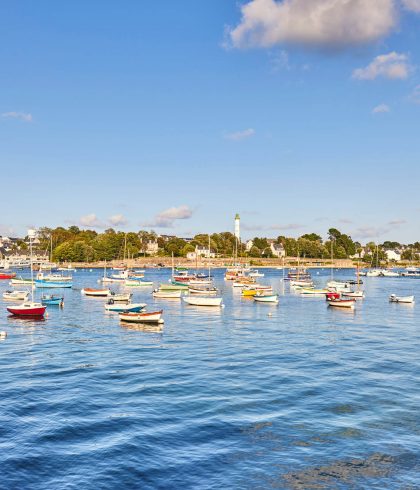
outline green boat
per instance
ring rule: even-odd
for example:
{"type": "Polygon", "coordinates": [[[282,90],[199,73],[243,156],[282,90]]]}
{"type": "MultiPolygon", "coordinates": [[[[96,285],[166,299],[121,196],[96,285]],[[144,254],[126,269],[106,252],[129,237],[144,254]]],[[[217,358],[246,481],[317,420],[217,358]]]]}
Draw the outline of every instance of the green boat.
{"type": "Polygon", "coordinates": [[[173,282],[175,283],[164,283],[160,284],[159,289],[163,291],[167,291],[184,290],[188,290],[188,286],[187,284],[179,283],[173,282]]]}

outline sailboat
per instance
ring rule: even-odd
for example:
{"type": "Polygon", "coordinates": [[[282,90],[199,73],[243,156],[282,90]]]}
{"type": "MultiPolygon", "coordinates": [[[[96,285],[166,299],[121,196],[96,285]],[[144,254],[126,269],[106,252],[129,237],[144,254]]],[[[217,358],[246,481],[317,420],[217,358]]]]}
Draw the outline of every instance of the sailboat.
{"type": "Polygon", "coordinates": [[[364,292],[360,290],[360,277],[359,262],[357,262],[357,267],[356,274],[357,280],[356,282],[357,286],[356,290],[347,291],[343,292],[343,296],[350,298],[361,299],[365,298],[364,292]]]}
{"type": "MultiPolygon", "coordinates": [[[[33,295],[33,287],[32,285],[30,294],[31,296],[31,301],[25,302],[19,305],[11,307],[7,307],[8,312],[15,316],[24,317],[36,317],[43,318],[46,310],[46,306],[41,303],[34,302],[33,295]]],[[[30,229],[28,233],[30,248],[30,258],[31,280],[33,286],[33,263],[32,248],[33,240],[36,236],[35,230],[30,229]]]]}

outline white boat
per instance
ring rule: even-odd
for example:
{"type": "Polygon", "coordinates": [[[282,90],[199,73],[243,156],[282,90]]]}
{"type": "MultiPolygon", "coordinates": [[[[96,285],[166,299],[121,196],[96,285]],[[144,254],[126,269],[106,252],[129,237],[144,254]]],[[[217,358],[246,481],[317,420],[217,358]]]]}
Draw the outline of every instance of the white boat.
{"type": "Polygon", "coordinates": [[[39,272],[37,275],[36,280],[51,282],[72,282],[72,276],[66,276],[58,274],[50,273],[52,274],[44,274],[43,272],[39,272]]]}
{"type": "Polygon", "coordinates": [[[359,299],[363,299],[365,296],[363,291],[355,291],[351,290],[351,291],[344,292],[342,293],[343,297],[346,297],[359,299]]]}
{"type": "Polygon", "coordinates": [[[212,284],[213,283],[212,279],[193,279],[187,282],[188,286],[208,286],[212,284]]]}
{"type": "Polygon", "coordinates": [[[261,273],[257,270],[253,270],[248,273],[249,278],[250,277],[264,277],[264,273],[261,273]]]}
{"type": "Polygon", "coordinates": [[[377,277],[381,276],[381,270],[379,269],[372,269],[368,271],[367,270],[366,276],[369,277],[377,277]]]}
{"type": "Polygon", "coordinates": [[[30,286],[32,282],[33,285],[35,283],[29,279],[25,279],[21,277],[19,278],[15,278],[10,280],[9,285],[13,286],[22,285],[26,285],[30,286]]]}
{"type": "Polygon", "coordinates": [[[401,275],[397,272],[389,269],[383,269],[381,272],[381,276],[386,277],[398,277],[401,275]]]}
{"type": "Polygon", "coordinates": [[[415,298],[413,295],[409,296],[401,297],[403,296],[397,296],[394,294],[393,294],[389,297],[389,301],[391,302],[402,303],[414,303],[415,298]]]}
{"type": "Polygon", "coordinates": [[[162,316],[163,310],[147,313],[119,313],[119,317],[121,321],[133,323],[154,323],[163,324],[164,322],[162,316]]]}
{"type": "Polygon", "coordinates": [[[124,283],[125,286],[130,287],[148,287],[153,286],[153,282],[137,280],[125,280],[124,283]]]}
{"type": "Polygon", "coordinates": [[[214,295],[218,293],[218,289],[214,287],[215,288],[205,288],[207,289],[201,288],[195,288],[189,287],[189,294],[199,294],[203,295],[208,296],[214,295]]]}
{"type": "Polygon", "coordinates": [[[254,300],[254,301],[268,303],[273,303],[277,304],[279,303],[277,294],[271,294],[257,293],[257,294],[253,296],[254,300]]]}
{"type": "Polygon", "coordinates": [[[184,302],[190,305],[199,306],[208,306],[221,307],[222,305],[222,297],[209,297],[197,296],[194,295],[190,296],[184,296],[183,299],[184,302]]]}
{"type": "Polygon", "coordinates": [[[3,294],[3,299],[7,301],[27,301],[30,293],[27,291],[21,291],[15,290],[17,291],[5,291],[3,294]]]}
{"type": "Polygon", "coordinates": [[[289,283],[291,287],[297,287],[295,286],[302,287],[307,287],[309,288],[314,286],[314,284],[312,280],[290,280],[289,283]]]}
{"type": "Polygon", "coordinates": [[[128,302],[130,301],[132,297],[132,293],[113,293],[112,291],[111,295],[111,299],[115,302],[128,302]]]}
{"type": "Polygon", "coordinates": [[[181,290],[177,290],[171,291],[172,290],[167,291],[163,290],[153,290],[152,294],[154,298],[163,299],[177,299],[181,298],[182,292],[181,290]]]}
{"type": "Polygon", "coordinates": [[[112,312],[121,312],[125,313],[130,312],[139,312],[144,309],[147,305],[144,303],[130,303],[126,304],[116,303],[111,299],[108,303],[104,305],[105,310],[112,312]]]}
{"type": "Polygon", "coordinates": [[[355,299],[343,299],[339,298],[341,299],[327,299],[328,305],[332,307],[337,307],[341,308],[354,309],[355,301],[355,299]]]}
{"type": "Polygon", "coordinates": [[[299,292],[300,294],[305,295],[312,295],[323,296],[329,291],[326,289],[300,289],[299,292]]]}

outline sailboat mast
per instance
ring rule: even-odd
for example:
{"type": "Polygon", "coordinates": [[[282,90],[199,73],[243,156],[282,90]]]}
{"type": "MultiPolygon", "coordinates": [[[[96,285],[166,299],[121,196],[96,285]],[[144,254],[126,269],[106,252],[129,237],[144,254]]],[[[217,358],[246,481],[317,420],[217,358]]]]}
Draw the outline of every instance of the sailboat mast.
{"type": "Polygon", "coordinates": [[[331,238],[331,280],[333,280],[334,274],[334,270],[333,247],[333,238],[331,238]]]}

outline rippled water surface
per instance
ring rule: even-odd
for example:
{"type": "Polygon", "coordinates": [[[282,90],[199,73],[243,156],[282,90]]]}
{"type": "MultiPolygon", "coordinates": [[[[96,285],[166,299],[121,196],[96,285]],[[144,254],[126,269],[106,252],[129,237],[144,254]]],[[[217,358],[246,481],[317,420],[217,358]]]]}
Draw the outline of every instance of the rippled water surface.
{"type": "MultiPolygon", "coordinates": [[[[0,300],[0,330],[8,332],[8,338],[0,343],[0,489],[194,488],[375,489],[420,489],[419,470],[419,372],[419,306],[388,303],[389,293],[415,294],[420,302],[420,280],[400,278],[365,278],[366,299],[358,302],[355,312],[330,309],[323,298],[302,296],[292,292],[282,281],[282,270],[268,270],[261,282],[271,283],[280,293],[280,305],[257,304],[232,290],[231,283],[224,283],[222,271],[215,272],[226,306],[219,310],[184,305],[178,300],[152,300],[151,289],[134,290],[134,300],[148,303],[148,311],[164,308],[164,328],[120,326],[117,315],[104,313],[104,299],[83,297],[79,290],[84,286],[94,287],[101,272],[78,271],[74,276],[74,289],[65,291],[65,308],[49,307],[46,321],[21,320],[8,317],[5,303],[0,300]]],[[[146,276],[157,283],[168,279],[170,270],[147,271],[146,276]]],[[[328,280],[329,270],[314,272],[314,277],[321,286],[328,280]]],[[[339,277],[353,277],[353,270],[334,273],[339,277]]],[[[1,294],[9,286],[3,281],[0,285],[1,294]]]]}

